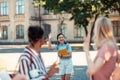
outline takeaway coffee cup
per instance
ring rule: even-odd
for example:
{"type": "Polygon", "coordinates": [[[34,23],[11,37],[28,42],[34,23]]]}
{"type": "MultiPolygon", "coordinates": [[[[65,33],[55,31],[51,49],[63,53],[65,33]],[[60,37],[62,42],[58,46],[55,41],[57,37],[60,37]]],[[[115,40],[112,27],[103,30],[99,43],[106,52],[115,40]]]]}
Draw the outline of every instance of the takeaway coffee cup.
{"type": "Polygon", "coordinates": [[[6,70],[1,70],[0,73],[0,80],[12,80],[8,74],[7,74],[6,70]]]}

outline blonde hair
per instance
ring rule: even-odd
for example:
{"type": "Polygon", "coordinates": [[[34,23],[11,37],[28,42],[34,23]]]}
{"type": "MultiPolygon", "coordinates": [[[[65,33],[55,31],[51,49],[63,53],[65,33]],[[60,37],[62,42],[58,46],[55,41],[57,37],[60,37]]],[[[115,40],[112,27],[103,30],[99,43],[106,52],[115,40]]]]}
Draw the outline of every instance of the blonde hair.
{"type": "Polygon", "coordinates": [[[97,19],[95,25],[95,29],[94,30],[96,38],[96,46],[97,48],[101,47],[102,44],[104,40],[109,40],[114,42],[115,43],[116,43],[114,38],[113,31],[112,23],[111,22],[108,18],[104,17],[101,17],[97,19]]]}

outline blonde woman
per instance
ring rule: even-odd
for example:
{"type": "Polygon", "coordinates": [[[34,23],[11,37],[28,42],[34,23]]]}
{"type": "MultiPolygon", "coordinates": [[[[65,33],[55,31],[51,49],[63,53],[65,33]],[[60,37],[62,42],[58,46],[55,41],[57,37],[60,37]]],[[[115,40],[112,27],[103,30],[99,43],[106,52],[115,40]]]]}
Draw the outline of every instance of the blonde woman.
{"type": "Polygon", "coordinates": [[[89,45],[90,37],[89,33],[84,43],[84,50],[86,54],[86,58],[88,66],[87,75],[87,76],[93,80],[110,80],[110,77],[115,67],[115,65],[117,57],[117,49],[115,40],[113,34],[113,30],[111,22],[108,18],[104,17],[99,17],[101,18],[98,18],[95,24],[95,26],[94,33],[96,38],[95,43],[96,47],[98,51],[96,56],[93,62],[92,59],[91,61],[89,50],[89,45]]]}

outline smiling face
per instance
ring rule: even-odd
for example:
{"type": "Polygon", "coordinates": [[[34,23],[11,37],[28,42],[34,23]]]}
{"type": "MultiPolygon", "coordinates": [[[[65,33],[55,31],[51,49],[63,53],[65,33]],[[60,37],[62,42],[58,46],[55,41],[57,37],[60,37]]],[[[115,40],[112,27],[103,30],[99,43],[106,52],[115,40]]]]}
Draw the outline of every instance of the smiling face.
{"type": "Polygon", "coordinates": [[[64,35],[60,34],[57,39],[60,44],[64,44],[65,38],[64,40],[64,35]]]}

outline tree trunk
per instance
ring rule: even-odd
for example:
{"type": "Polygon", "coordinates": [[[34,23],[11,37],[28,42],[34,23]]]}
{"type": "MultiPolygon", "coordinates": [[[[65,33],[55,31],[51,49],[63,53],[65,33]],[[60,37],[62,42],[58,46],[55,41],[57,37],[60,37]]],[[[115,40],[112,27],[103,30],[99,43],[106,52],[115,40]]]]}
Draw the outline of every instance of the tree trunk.
{"type": "Polygon", "coordinates": [[[91,44],[93,35],[93,31],[94,29],[95,23],[99,15],[100,14],[96,14],[95,17],[92,28],[91,27],[90,38],[90,43],[88,44],[91,44]]]}
{"type": "Polygon", "coordinates": [[[88,32],[87,27],[85,25],[84,28],[86,36],[87,36],[88,32]]]}

